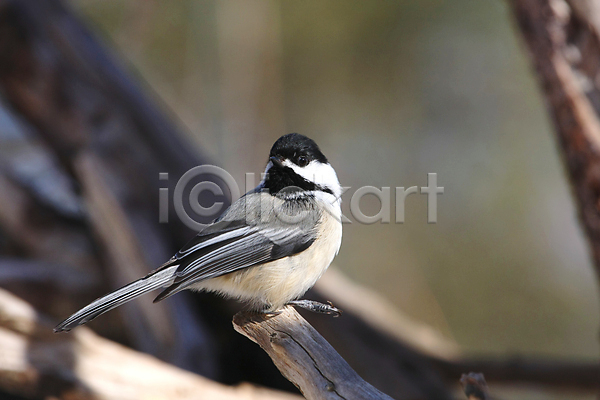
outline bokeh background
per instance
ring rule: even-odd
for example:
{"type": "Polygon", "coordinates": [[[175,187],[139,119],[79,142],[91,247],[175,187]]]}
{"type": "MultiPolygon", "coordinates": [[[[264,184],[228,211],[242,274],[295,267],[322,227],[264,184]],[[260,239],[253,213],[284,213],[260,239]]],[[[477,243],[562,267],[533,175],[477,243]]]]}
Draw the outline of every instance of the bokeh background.
{"type": "MultiPolygon", "coordinates": [[[[347,275],[384,295],[406,313],[437,328],[471,354],[534,354],[596,359],[598,355],[598,297],[595,279],[543,102],[506,5],[501,1],[436,0],[363,2],[304,0],[226,2],[185,0],[165,2],[144,0],[71,0],[71,4],[114,49],[178,119],[193,142],[217,164],[227,169],[243,188],[244,172],[262,172],[270,144],[283,133],[299,132],[315,139],[333,164],[343,185],[352,187],[344,196],[345,210],[354,223],[345,225],[343,244],[336,263],[347,275]],[[362,225],[353,219],[347,209],[353,191],[362,186],[426,186],[428,172],[436,172],[445,192],[438,200],[438,224],[427,224],[425,195],[411,195],[406,201],[406,223],[362,225]]],[[[379,208],[379,202],[373,195],[362,199],[360,208],[372,216],[379,208]]]]}
{"type": "MultiPolygon", "coordinates": [[[[144,88],[178,122],[196,148],[231,173],[243,189],[245,172],[260,173],[264,168],[267,153],[274,140],[284,133],[299,132],[315,139],[337,171],[342,185],[352,187],[343,197],[345,213],[353,222],[345,225],[343,244],[335,264],[353,279],[383,295],[405,313],[429,325],[459,344],[466,355],[516,355],[554,356],[580,360],[597,360],[600,352],[598,339],[599,315],[598,288],[544,104],[506,4],[500,0],[342,1],[327,0],[237,1],[71,0],[70,5],[125,63],[144,88]],[[446,191],[438,199],[438,223],[428,225],[426,195],[412,195],[406,200],[406,223],[362,225],[352,218],[348,206],[352,193],[360,186],[393,187],[425,186],[430,172],[438,173],[438,182],[446,191]]],[[[379,210],[379,200],[369,195],[360,202],[363,212],[372,215],[379,210]]],[[[11,118],[1,112],[0,127],[9,127],[11,118]]]]}

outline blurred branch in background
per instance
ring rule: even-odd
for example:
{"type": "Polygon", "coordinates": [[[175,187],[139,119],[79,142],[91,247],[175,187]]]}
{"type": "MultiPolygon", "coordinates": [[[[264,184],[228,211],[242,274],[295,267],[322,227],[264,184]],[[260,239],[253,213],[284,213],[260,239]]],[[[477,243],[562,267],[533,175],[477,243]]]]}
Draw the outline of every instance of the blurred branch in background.
{"type": "Polygon", "coordinates": [[[519,29],[525,40],[543,92],[546,99],[550,116],[553,121],[579,211],[580,220],[587,234],[596,266],[597,277],[600,277],[600,39],[597,23],[600,19],[600,8],[595,0],[510,0],[519,29]]]}
{"type": "Polygon", "coordinates": [[[299,399],[295,395],[261,388],[248,384],[232,387],[223,385],[183,370],[99,337],[85,326],[69,335],[56,335],[52,333],[53,322],[38,314],[29,304],[0,289],[0,385],[3,390],[27,398],[56,398],[57,394],[66,399],[96,400],[139,399],[149,398],[179,400],[205,399],[212,400],[249,400],[253,399],[286,400],[299,399]]]}
{"type": "Polygon", "coordinates": [[[237,313],[233,319],[234,328],[240,333],[259,345],[271,358],[283,375],[299,387],[304,396],[309,400],[340,399],[372,399],[391,400],[391,398],[378,390],[362,379],[318,332],[299,315],[292,306],[287,306],[276,316],[245,312],[237,313]]]}

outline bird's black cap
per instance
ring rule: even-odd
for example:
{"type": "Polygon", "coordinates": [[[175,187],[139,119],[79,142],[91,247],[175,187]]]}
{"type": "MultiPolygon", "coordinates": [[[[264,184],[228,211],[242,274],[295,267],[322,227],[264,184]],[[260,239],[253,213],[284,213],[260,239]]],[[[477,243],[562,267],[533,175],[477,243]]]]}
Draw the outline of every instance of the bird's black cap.
{"type": "Polygon", "coordinates": [[[311,139],[303,135],[296,133],[292,133],[280,137],[273,145],[270,152],[269,157],[276,157],[282,159],[288,159],[293,162],[297,162],[298,157],[302,156],[307,157],[309,161],[316,160],[322,163],[328,163],[328,161],[324,154],[321,152],[317,144],[311,139]]]}

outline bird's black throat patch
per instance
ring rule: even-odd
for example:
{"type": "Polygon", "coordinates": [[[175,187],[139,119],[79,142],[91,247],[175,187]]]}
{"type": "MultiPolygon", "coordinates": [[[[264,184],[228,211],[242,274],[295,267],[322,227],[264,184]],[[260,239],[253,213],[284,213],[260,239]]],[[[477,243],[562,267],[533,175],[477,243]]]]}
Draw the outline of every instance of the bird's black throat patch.
{"type": "Polygon", "coordinates": [[[333,194],[332,190],[305,179],[299,175],[292,169],[288,167],[281,167],[274,164],[268,171],[261,189],[266,189],[272,195],[276,195],[283,191],[290,193],[301,191],[314,191],[319,190],[328,193],[333,194]]]}

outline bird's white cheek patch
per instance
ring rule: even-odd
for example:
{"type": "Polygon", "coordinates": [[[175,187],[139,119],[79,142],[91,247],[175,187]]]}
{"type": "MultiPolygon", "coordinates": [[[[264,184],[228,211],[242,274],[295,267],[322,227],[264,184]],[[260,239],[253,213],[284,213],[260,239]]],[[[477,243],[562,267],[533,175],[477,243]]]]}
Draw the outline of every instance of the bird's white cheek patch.
{"type": "Polygon", "coordinates": [[[286,159],[283,161],[283,165],[292,169],[299,175],[305,179],[321,186],[328,188],[333,191],[335,196],[338,197],[341,193],[341,188],[335,171],[331,165],[321,163],[318,161],[312,161],[306,167],[301,167],[286,159]]]}

